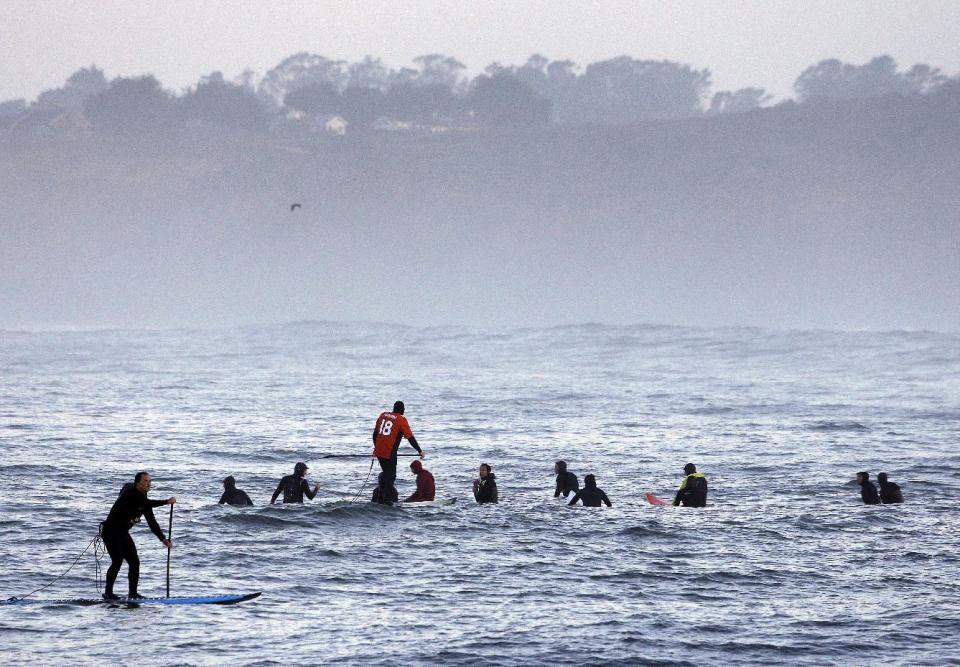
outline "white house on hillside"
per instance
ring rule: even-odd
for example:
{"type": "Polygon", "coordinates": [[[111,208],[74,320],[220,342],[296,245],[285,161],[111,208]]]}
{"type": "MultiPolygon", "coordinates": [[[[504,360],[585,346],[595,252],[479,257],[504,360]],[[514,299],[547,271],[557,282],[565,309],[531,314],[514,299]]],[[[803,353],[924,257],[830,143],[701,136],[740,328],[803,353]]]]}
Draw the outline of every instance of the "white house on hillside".
{"type": "Polygon", "coordinates": [[[345,119],[340,116],[333,116],[326,121],[324,125],[324,131],[330,134],[341,136],[346,134],[349,123],[345,119]]]}

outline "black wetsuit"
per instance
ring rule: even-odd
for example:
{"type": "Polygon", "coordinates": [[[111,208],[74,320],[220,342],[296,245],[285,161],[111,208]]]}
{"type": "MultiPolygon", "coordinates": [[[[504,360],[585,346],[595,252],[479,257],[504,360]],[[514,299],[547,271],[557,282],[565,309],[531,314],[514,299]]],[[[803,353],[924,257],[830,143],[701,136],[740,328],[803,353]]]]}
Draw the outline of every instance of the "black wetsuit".
{"type": "Polygon", "coordinates": [[[374,488],[371,501],[375,503],[386,504],[391,504],[399,501],[398,491],[392,486],[384,487],[379,485],[374,488]]]}
{"type": "Polygon", "coordinates": [[[880,498],[876,487],[870,480],[865,480],[861,486],[861,498],[865,504],[880,504],[880,498]]]}
{"type": "Polygon", "coordinates": [[[393,487],[396,479],[398,462],[396,453],[390,458],[384,458],[378,457],[377,459],[381,467],[381,480],[380,484],[384,486],[393,487]]]}
{"type": "Polygon", "coordinates": [[[572,492],[579,492],[579,485],[577,477],[574,473],[567,471],[563,471],[556,475],[556,485],[554,497],[556,498],[562,495],[565,499],[572,492]]]}
{"type": "Polygon", "coordinates": [[[245,506],[249,506],[253,505],[252,501],[244,491],[236,488],[224,490],[218,504],[225,504],[245,506]]]}
{"type": "Polygon", "coordinates": [[[705,476],[701,473],[692,473],[687,475],[679,488],[674,500],[673,505],[678,506],[682,504],[685,507],[705,507],[708,490],[708,485],[705,476]]]}
{"type": "Polygon", "coordinates": [[[603,490],[595,486],[586,486],[577,492],[569,503],[569,505],[575,505],[578,501],[582,501],[583,505],[587,507],[600,507],[601,503],[605,503],[610,508],[612,504],[603,490]]]}
{"type": "Polygon", "coordinates": [[[478,486],[474,494],[478,504],[498,503],[498,492],[496,483],[495,474],[491,472],[484,478],[480,478],[478,486]]]}
{"type": "Polygon", "coordinates": [[[144,517],[153,533],[162,541],[166,539],[153,513],[153,508],[165,505],[166,501],[152,500],[136,489],[134,485],[128,484],[123,489],[111,509],[107,518],[101,525],[101,535],[105,546],[111,558],[111,563],[107,570],[106,577],[105,594],[112,595],[115,581],[124,560],[128,563],[129,596],[138,595],[139,561],[136,546],[129,533],[130,529],[144,517]]]}
{"type": "Polygon", "coordinates": [[[271,499],[271,505],[282,492],[284,503],[304,503],[304,496],[311,500],[316,496],[316,492],[311,490],[308,483],[305,478],[294,474],[283,476],[271,499]]]}
{"type": "Polygon", "coordinates": [[[895,504],[904,502],[901,490],[898,484],[889,481],[880,483],[879,495],[882,503],[885,504],[895,504]]]}

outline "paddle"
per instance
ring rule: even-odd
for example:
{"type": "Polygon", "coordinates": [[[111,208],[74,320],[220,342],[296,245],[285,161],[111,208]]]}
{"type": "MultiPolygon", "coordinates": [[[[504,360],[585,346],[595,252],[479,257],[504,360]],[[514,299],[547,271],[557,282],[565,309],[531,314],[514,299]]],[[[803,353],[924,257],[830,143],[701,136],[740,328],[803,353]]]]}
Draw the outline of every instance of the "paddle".
{"type": "MultiPolygon", "coordinates": [[[[371,454],[320,454],[314,456],[312,460],[332,458],[369,458],[371,454]]],[[[419,454],[415,453],[398,453],[397,457],[410,457],[419,456],[419,454]]]]}
{"type": "MultiPolygon", "coordinates": [[[[172,543],[168,548],[166,575],[166,597],[170,598],[170,571],[171,561],[172,543]]],[[[170,508],[167,539],[172,540],[173,506],[171,503],[170,508]]]]}

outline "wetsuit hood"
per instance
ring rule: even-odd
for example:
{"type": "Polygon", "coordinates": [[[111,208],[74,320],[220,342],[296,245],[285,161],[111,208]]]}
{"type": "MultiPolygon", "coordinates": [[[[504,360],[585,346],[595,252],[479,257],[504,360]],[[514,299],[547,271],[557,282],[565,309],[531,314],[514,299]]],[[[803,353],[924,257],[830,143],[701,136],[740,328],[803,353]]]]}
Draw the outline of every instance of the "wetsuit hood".
{"type": "Polygon", "coordinates": [[[418,460],[414,460],[410,465],[411,470],[416,474],[419,474],[422,470],[422,463],[418,460]]]}
{"type": "Polygon", "coordinates": [[[584,477],[584,486],[587,488],[596,488],[596,480],[594,475],[589,474],[584,477]]]}
{"type": "Polygon", "coordinates": [[[236,484],[236,479],[232,476],[227,476],[223,481],[223,485],[225,489],[231,489],[235,488],[236,484]]]}

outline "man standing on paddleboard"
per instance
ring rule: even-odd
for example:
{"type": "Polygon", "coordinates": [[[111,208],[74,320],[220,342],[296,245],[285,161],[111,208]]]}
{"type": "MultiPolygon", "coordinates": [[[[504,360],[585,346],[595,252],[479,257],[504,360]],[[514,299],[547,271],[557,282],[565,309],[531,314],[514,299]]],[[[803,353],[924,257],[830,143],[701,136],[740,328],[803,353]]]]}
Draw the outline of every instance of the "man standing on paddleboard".
{"type": "Polygon", "coordinates": [[[425,457],[425,453],[416,441],[408,422],[404,415],[405,407],[403,401],[396,401],[391,412],[383,412],[376,421],[373,436],[374,450],[372,454],[379,461],[383,474],[380,480],[381,488],[388,489],[394,486],[396,478],[398,447],[405,436],[411,446],[418,452],[421,459],[425,457]]]}
{"type": "Polygon", "coordinates": [[[129,533],[130,529],[144,517],[153,533],[168,549],[172,548],[172,541],[164,535],[153,513],[153,508],[175,503],[177,498],[171,497],[161,501],[147,498],[152,483],[151,476],[146,472],[138,472],[132,485],[126,484],[111,509],[107,518],[101,525],[101,537],[111,559],[111,564],[107,570],[105,588],[102,598],[110,600],[119,598],[113,591],[114,584],[124,560],[128,564],[129,598],[137,599],[143,597],[138,593],[139,570],[140,563],[135,543],[129,533]]]}

